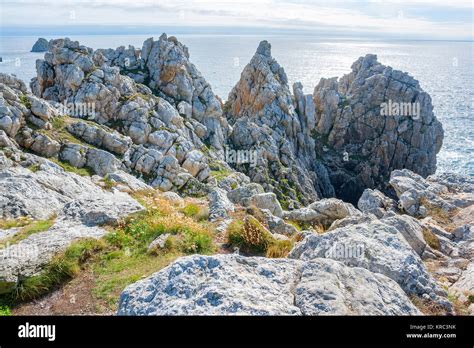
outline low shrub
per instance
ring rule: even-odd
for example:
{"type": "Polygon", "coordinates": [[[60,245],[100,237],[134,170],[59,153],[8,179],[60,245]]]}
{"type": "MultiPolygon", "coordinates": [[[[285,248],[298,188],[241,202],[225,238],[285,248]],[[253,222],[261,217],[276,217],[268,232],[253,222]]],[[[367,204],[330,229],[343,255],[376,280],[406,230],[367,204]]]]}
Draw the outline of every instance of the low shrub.
{"type": "Polygon", "coordinates": [[[193,230],[192,229],[184,231],[183,236],[181,242],[177,243],[182,252],[189,253],[210,254],[215,251],[215,248],[213,240],[212,235],[209,231],[205,230],[193,230]]]}
{"type": "Polygon", "coordinates": [[[423,228],[423,236],[427,244],[432,248],[436,250],[440,250],[440,242],[437,236],[427,228],[423,228]]]}
{"type": "Polygon", "coordinates": [[[207,221],[209,217],[209,211],[207,207],[193,203],[189,203],[185,205],[185,207],[180,211],[187,217],[191,217],[195,219],[197,221],[207,221]]]}
{"type": "Polygon", "coordinates": [[[274,238],[262,224],[253,216],[247,216],[244,221],[236,220],[229,225],[227,231],[227,238],[230,245],[238,247],[241,251],[249,253],[264,254],[270,245],[274,242],[274,238]]]}
{"type": "Polygon", "coordinates": [[[276,240],[268,247],[266,253],[266,257],[271,258],[282,258],[287,257],[289,253],[292,249],[294,244],[293,241],[289,240],[276,240]]]}

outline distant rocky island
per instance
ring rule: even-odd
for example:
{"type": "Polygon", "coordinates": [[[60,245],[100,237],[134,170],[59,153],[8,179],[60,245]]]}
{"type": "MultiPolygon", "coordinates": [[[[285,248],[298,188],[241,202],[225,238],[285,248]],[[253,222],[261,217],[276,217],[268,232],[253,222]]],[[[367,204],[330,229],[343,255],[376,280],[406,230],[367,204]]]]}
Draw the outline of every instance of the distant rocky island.
{"type": "Polygon", "coordinates": [[[32,47],[31,52],[47,52],[48,50],[48,42],[47,40],[43,38],[39,38],[32,47]]]}
{"type": "Polygon", "coordinates": [[[436,156],[442,146],[444,131],[433,112],[431,98],[411,75],[380,63],[371,53],[354,61],[350,73],[339,78],[322,78],[311,94],[305,94],[299,82],[290,87],[283,67],[272,56],[270,43],[263,40],[224,103],[191,61],[189,51],[177,38],[164,34],[157,40],[147,39],[140,50],[134,46],[94,50],[70,39],[38,40],[34,48],[48,51],[36,62],[37,75],[30,83],[30,90],[15,76],[0,73],[0,281],[0,301],[18,314],[38,314],[38,308],[59,308],[55,289],[72,287],[98,266],[90,292],[96,294],[93,303],[71,303],[51,314],[84,314],[83,308],[105,307],[100,313],[126,315],[365,315],[474,314],[474,234],[473,227],[474,178],[450,173],[436,174],[436,156]]]}

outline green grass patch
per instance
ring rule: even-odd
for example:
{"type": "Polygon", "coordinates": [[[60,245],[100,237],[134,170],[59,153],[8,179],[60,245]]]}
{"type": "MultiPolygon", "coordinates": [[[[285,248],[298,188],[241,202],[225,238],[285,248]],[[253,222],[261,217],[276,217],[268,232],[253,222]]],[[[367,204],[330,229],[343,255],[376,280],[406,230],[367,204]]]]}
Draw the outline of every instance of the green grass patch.
{"type": "Polygon", "coordinates": [[[192,203],[188,203],[182,210],[183,214],[188,217],[192,217],[197,215],[199,213],[200,209],[199,205],[192,203]]]}
{"type": "Polygon", "coordinates": [[[285,222],[291,225],[297,229],[298,231],[302,231],[304,228],[304,226],[303,226],[299,223],[295,221],[289,220],[285,220],[285,222]]]}
{"type": "Polygon", "coordinates": [[[67,118],[66,116],[57,116],[59,117],[54,117],[50,122],[54,130],[64,130],[67,125],[68,125],[67,118]]]}
{"type": "Polygon", "coordinates": [[[175,244],[177,251],[185,253],[192,253],[209,254],[213,252],[215,248],[210,227],[206,224],[197,222],[190,218],[177,215],[165,215],[157,209],[149,209],[148,211],[142,212],[134,215],[126,220],[122,227],[114,231],[106,237],[110,244],[120,248],[129,248],[132,252],[139,253],[146,253],[147,248],[150,243],[159,236],[163,234],[170,234],[175,236],[175,244]]]}
{"type": "Polygon", "coordinates": [[[72,117],[65,115],[61,115],[63,116],[58,116],[51,119],[50,122],[52,126],[52,129],[37,129],[37,133],[38,132],[51,138],[63,144],[69,143],[78,144],[92,148],[92,146],[77,138],[68,131],[67,128],[70,124],[76,122],[72,117]]]}
{"type": "Polygon", "coordinates": [[[94,174],[93,171],[88,168],[77,168],[73,166],[68,163],[60,161],[54,158],[50,158],[50,162],[51,161],[58,165],[66,171],[69,172],[74,173],[78,175],[86,177],[87,176],[91,176],[94,174]]]}
{"type": "Polygon", "coordinates": [[[0,241],[1,245],[0,244],[0,249],[2,249],[2,246],[16,244],[21,241],[27,238],[33,234],[42,232],[46,231],[53,226],[56,219],[56,215],[54,215],[49,218],[45,220],[34,221],[29,224],[22,227],[16,234],[9,238],[0,241]]]}
{"type": "Polygon", "coordinates": [[[1,219],[0,220],[0,229],[7,230],[13,228],[17,228],[25,226],[31,224],[32,220],[26,217],[19,217],[21,218],[5,220],[1,219]]]}
{"type": "Polygon", "coordinates": [[[28,167],[29,170],[33,172],[36,172],[40,170],[40,167],[41,165],[37,163],[35,164],[34,164],[28,167]]]}
{"type": "Polygon", "coordinates": [[[27,96],[28,95],[23,94],[19,96],[20,102],[23,105],[29,109],[31,109],[32,105],[27,96]]]}
{"type": "Polygon", "coordinates": [[[116,185],[117,187],[117,183],[111,180],[108,176],[108,175],[103,178],[104,189],[105,188],[107,190],[112,190],[116,185]]]}
{"type": "Polygon", "coordinates": [[[181,211],[186,217],[190,217],[193,218],[198,221],[207,221],[209,217],[209,211],[207,207],[203,206],[193,203],[189,203],[185,205],[185,206],[181,211]]]}
{"type": "Polygon", "coordinates": [[[95,298],[105,301],[109,308],[116,310],[120,294],[125,287],[166,267],[178,257],[182,254],[175,252],[165,252],[154,256],[146,254],[142,254],[130,255],[126,252],[122,250],[115,250],[102,255],[94,264],[92,268],[95,276],[95,286],[92,293],[95,298]]]}
{"type": "Polygon", "coordinates": [[[39,275],[20,280],[13,292],[0,296],[0,304],[13,305],[38,298],[57,288],[82,272],[92,272],[95,281],[91,290],[93,298],[104,304],[111,310],[116,310],[120,294],[125,287],[164,268],[180,256],[197,253],[204,254],[211,254],[217,250],[213,239],[213,226],[205,222],[198,222],[195,216],[191,217],[186,216],[172,203],[157,195],[155,191],[146,191],[134,194],[148,210],[130,216],[122,221],[100,240],[85,239],[72,244],[66,251],[55,257],[43,270],[39,275]],[[148,253],[148,247],[154,239],[165,233],[170,235],[165,244],[164,248],[148,253]]]}
{"type": "Polygon", "coordinates": [[[219,170],[214,170],[210,172],[210,175],[215,178],[218,182],[224,179],[230,175],[231,173],[229,170],[225,169],[221,169],[219,170]]]}
{"type": "Polygon", "coordinates": [[[9,307],[7,306],[0,306],[0,316],[11,316],[11,311],[9,307]]]}

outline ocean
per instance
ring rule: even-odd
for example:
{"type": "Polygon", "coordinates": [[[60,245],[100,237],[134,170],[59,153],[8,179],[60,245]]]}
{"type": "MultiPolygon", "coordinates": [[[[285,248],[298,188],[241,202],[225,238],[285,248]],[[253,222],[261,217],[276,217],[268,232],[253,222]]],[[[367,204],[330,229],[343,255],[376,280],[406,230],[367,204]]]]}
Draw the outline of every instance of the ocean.
{"type": "MultiPolygon", "coordinates": [[[[420,82],[422,88],[432,96],[435,114],[443,124],[445,135],[443,147],[438,156],[438,172],[457,172],[474,176],[474,42],[450,41],[396,41],[340,39],[310,36],[280,35],[186,35],[177,35],[179,40],[189,47],[191,59],[212,86],[215,93],[225,100],[229,92],[239,79],[242,70],[252,57],[260,41],[267,40],[271,43],[273,55],[284,68],[288,76],[290,86],[295,82],[301,82],[306,93],[311,93],[322,77],[339,77],[350,72],[352,63],[359,57],[369,53],[377,54],[379,62],[399,70],[406,71],[420,82]]],[[[0,41],[0,56],[4,60],[0,64],[0,72],[13,73],[27,83],[35,76],[35,60],[43,57],[43,53],[33,53],[29,52],[37,38],[36,36],[1,36],[0,41]]],[[[145,39],[152,36],[158,39],[160,32],[152,35],[104,35],[70,36],[70,38],[92,48],[115,48],[122,45],[140,47],[145,39]]]]}

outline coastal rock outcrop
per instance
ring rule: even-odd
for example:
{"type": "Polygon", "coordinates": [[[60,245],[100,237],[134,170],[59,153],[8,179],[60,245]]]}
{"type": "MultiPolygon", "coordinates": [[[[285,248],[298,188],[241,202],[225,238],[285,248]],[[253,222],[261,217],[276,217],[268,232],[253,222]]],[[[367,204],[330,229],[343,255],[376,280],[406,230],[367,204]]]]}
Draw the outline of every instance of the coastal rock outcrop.
{"type": "Polygon", "coordinates": [[[188,49],[174,37],[164,34],[157,40],[150,38],[145,41],[141,50],[137,49],[130,45],[128,49],[120,47],[116,50],[98,50],[104,54],[106,64],[120,67],[122,74],[132,77],[136,82],[145,84],[158,95],[174,105],[179,114],[191,123],[198,125],[200,135],[203,141],[218,150],[223,150],[229,131],[226,119],[222,117],[222,101],[214,94],[210,85],[191,61],[188,49]]]}
{"type": "Polygon", "coordinates": [[[459,209],[465,208],[474,204],[474,179],[466,176],[453,174],[437,176],[432,176],[426,179],[408,170],[393,170],[390,179],[390,184],[393,188],[399,200],[399,205],[402,210],[408,214],[417,217],[426,217],[430,210],[436,209],[447,214],[451,213],[459,209]]]}
{"type": "Polygon", "coordinates": [[[217,256],[192,256],[180,259],[165,269],[126,288],[120,298],[118,314],[123,315],[415,315],[420,313],[395,282],[382,275],[370,272],[365,269],[348,267],[339,262],[326,259],[317,259],[310,262],[286,259],[270,259],[229,255],[217,256]]]}
{"type": "Polygon", "coordinates": [[[338,198],[355,203],[366,188],[387,189],[388,178],[393,170],[406,168],[424,177],[434,173],[436,168],[436,154],[440,151],[444,134],[441,124],[434,115],[430,96],[422,90],[417,80],[405,73],[380,64],[375,55],[369,54],[358,59],[352,66],[352,72],[338,80],[334,78],[328,79],[323,78],[315,88],[313,96],[316,107],[314,137],[316,141],[316,152],[328,170],[330,179],[338,198]]]}
{"type": "MultiPolygon", "coordinates": [[[[71,145],[65,148],[66,154],[59,153],[59,158],[73,158],[70,165],[83,164],[83,158],[103,159],[109,157],[106,163],[121,162],[124,168],[146,179],[148,184],[163,190],[183,190],[193,185],[193,178],[204,183],[210,178],[211,170],[209,165],[211,161],[219,166],[219,151],[223,148],[228,128],[222,114],[220,102],[199,72],[189,60],[187,49],[175,39],[168,39],[165,34],[159,41],[147,40],[144,46],[151,45],[144,56],[132,49],[102,50],[95,51],[68,39],[51,40],[44,60],[37,61],[37,77],[32,80],[31,89],[36,96],[64,105],[75,107],[70,116],[87,120],[70,124],[66,128],[69,133],[84,142],[112,153],[108,155],[99,150],[87,152],[87,156],[71,155],[71,145]],[[144,70],[148,87],[127,76],[123,71],[136,66],[144,70]],[[189,103],[191,110],[190,114],[180,112],[183,103],[189,103]],[[113,156],[121,158],[114,161],[113,156]],[[134,58],[130,64],[131,54],[134,58]]],[[[85,165],[101,176],[107,174],[112,170],[102,170],[89,161],[85,165]]],[[[52,156],[58,155],[58,150],[52,156]]]]}
{"type": "Polygon", "coordinates": [[[284,201],[289,208],[294,208],[308,204],[317,199],[334,195],[334,191],[324,167],[316,158],[315,142],[311,135],[314,125],[314,114],[309,111],[313,108],[309,105],[302,106],[306,102],[311,105],[311,99],[300,100],[299,111],[308,110],[308,114],[302,112],[298,114],[289,89],[287,77],[284,70],[271,55],[271,45],[266,41],[262,41],[250,63],[244,68],[240,80],[231,92],[225,105],[225,114],[232,127],[230,138],[233,148],[245,151],[255,151],[257,160],[256,166],[251,166],[247,163],[237,163],[232,167],[247,174],[253,182],[260,183],[266,190],[276,193],[281,201],[284,201]]]}
{"type": "MultiPolygon", "coordinates": [[[[250,248],[246,257],[235,254],[184,257],[152,276],[127,287],[120,297],[119,315],[226,315],[241,314],[264,315],[408,315],[421,314],[414,304],[427,301],[443,313],[453,313],[451,295],[466,303],[472,294],[472,259],[474,255],[474,179],[462,175],[436,174],[436,155],[442,144],[443,130],[433,113],[430,97],[410,75],[380,64],[374,55],[363,56],[352,65],[352,72],[340,78],[321,79],[311,96],[304,93],[300,82],[290,87],[284,70],[272,56],[270,44],[263,40],[224,104],[191,61],[188,49],[174,37],[163,35],[157,40],[147,39],[141,48],[93,49],[68,39],[51,40],[44,58],[36,61],[37,76],[30,82],[31,93],[20,79],[0,72],[0,219],[54,220],[51,227],[0,250],[0,292],[12,290],[20,279],[37,275],[52,258],[77,239],[103,237],[107,230],[101,225],[111,225],[144,208],[130,195],[136,191],[148,195],[158,188],[188,220],[206,219],[217,234],[211,236],[221,251],[231,252],[232,243],[223,232],[233,223],[256,221],[265,231],[265,245],[258,254],[281,259],[256,258],[250,248]],[[394,105],[404,106],[403,111],[394,112],[394,105]]],[[[150,253],[166,252],[167,244],[181,243],[170,230],[146,243],[150,253]]],[[[0,230],[0,244],[19,233],[20,229],[0,230]]]]}

